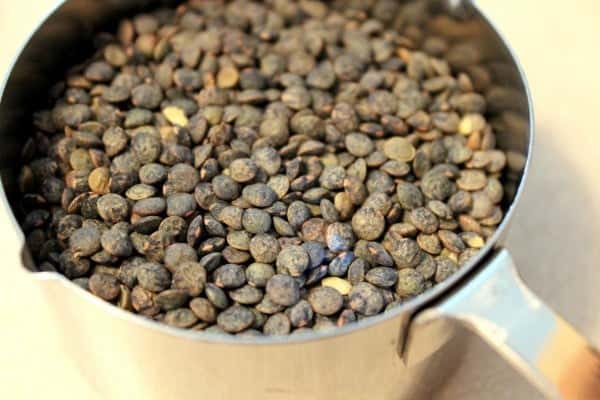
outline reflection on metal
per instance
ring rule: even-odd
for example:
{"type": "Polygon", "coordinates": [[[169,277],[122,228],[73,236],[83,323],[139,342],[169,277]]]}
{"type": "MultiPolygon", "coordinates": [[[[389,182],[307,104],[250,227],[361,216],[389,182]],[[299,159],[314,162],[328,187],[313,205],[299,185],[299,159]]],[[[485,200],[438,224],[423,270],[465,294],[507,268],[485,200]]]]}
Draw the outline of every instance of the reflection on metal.
{"type": "MultiPolygon", "coordinates": [[[[37,330],[53,333],[37,338],[49,354],[70,358],[90,385],[103,398],[178,398],[294,400],[377,399],[389,400],[431,398],[431,392],[456,369],[446,367],[460,362],[462,337],[455,338],[452,326],[440,325],[421,337],[420,355],[405,364],[398,353],[398,349],[419,347],[403,346],[409,320],[417,311],[461,285],[493,248],[501,245],[502,236],[513,213],[526,174],[533,132],[531,104],[524,76],[506,44],[486,18],[468,1],[400,1],[390,17],[390,25],[400,33],[418,29],[424,37],[442,37],[448,42],[447,58],[451,59],[454,70],[469,74],[477,88],[486,95],[501,148],[511,151],[510,170],[503,179],[513,188],[507,191],[505,220],[485,248],[456,274],[426,293],[382,315],[366,319],[336,331],[272,339],[241,339],[173,329],[123,311],[85,292],[62,276],[46,272],[31,274],[19,265],[17,254],[8,258],[13,261],[3,271],[24,297],[41,298],[28,313],[36,316],[37,330]]],[[[91,53],[91,33],[134,10],[169,2],[146,0],[57,0],[48,5],[49,18],[32,37],[7,78],[0,105],[0,167],[2,174],[0,209],[8,213],[10,208],[7,198],[12,200],[12,212],[19,214],[15,181],[20,149],[25,137],[34,134],[31,124],[31,111],[39,106],[31,99],[42,99],[67,66],[91,53]]],[[[23,236],[17,225],[5,227],[6,235],[15,241],[15,254],[23,248],[23,236]]],[[[62,379],[51,359],[40,356],[39,362],[62,379]]],[[[332,4],[343,9],[348,3],[365,4],[362,0],[334,0],[332,4]]],[[[88,393],[70,393],[71,397],[87,398],[88,393]]]]}
{"type": "Polygon", "coordinates": [[[506,250],[501,250],[476,276],[446,299],[422,312],[412,323],[406,355],[409,360],[414,357],[412,343],[419,344],[423,332],[431,332],[431,327],[443,322],[454,321],[464,325],[487,341],[494,349],[523,374],[547,396],[551,398],[578,399],[584,400],[600,398],[600,357],[582,336],[538,299],[521,281],[511,258],[506,250]]]}

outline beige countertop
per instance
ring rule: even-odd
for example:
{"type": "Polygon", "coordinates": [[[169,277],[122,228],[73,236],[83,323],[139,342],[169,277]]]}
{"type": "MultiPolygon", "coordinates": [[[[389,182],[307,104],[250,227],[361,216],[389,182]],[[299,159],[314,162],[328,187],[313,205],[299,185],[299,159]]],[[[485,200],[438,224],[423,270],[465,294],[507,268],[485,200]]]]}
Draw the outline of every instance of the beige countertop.
{"type": "MultiPolygon", "coordinates": [[[[594,344],[600,347],[600,320],[597,307],[600,302],[596,293],[600,287],[600,180],[597,176],[600,172],[600,58],[598,50],[600,4],[595,0],[575,0],[568,2],[557,0],[478,0],[480,4],[509,40],[522,62],[529,78],[535,102],[537,134],[531,175],[509,236],[509,246],[526,282],[550,305],[591,339],[594,344]]],[[[72,372],[73,376],[69,387],[59,387],[51,378],[51,374],[35,361],[44,348],[30,347],[28,338],[48,333],[27,329],[18,329],[6,321],[36,318],[27,314],[27,299],[19,298],[8,282],[0,282],[0,376],[0,399],[66,398],[84,385],[69,362],[57,357],[56,368],[72,372]]],[[[441,399],[537,399],[539,395],[478,339],[473,339],[463,363],[454,377],[434,398],[441,399]]],[[[24,33],[30,31],[44,10],[40,4],[52,2],[45,0],[0,0],[0,71],[4,71],[21,42],[24,33]]],[[[0,239],[0,254],[14,253],[9,240],[0,239]]],[[[0,218],[0,226],[5,226],[7,219],[3,214],[0,218]]],[[[4,259],[6,268],[10,260],[4,259]]]]}

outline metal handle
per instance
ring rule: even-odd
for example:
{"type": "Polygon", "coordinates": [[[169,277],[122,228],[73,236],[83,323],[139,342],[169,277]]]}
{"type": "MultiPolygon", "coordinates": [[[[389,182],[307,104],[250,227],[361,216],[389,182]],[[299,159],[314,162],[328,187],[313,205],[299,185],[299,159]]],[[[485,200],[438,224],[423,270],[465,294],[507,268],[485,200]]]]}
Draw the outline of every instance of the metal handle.
{"type": "Polygon", "coordinates": [[[408,363],[415,353],[414,349],[424,346],[427,336],[438,335],[449,322],[457,322],[477,334],[549,398],[587,400],[600,398],[600,356],[596,349],[570,325],[555,313],[531,292],[523,283],[507,250],[500,250],[477,275],[452,295],[417,315],[411,327],[405,354],[408,363]]]}

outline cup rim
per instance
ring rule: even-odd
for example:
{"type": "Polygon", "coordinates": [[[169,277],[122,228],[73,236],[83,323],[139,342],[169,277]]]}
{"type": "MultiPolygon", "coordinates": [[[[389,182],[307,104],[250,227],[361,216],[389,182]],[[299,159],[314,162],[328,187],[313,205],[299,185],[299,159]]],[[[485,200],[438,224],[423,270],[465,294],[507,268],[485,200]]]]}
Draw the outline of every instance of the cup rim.
{"type": "MultiPolygon", "coordinates": [[[[414,314],[461,285],[462,281],[479,268],[483,268],[483,261],[493,252],[502,236],[508,228],[525,187],[531,165],[532,153],[534,142],[535,120],[532,95],[524,69],[510,44],[491,19],[479,7],[476,2],[469,2],[474,14],[486,24],[504,47],[518,74],[527,103],[529,125],[527,135],[528,139],[526,159],[516,193],[501,222],[496,231],[478,253],[456,272],[445,280],[419,295],[388,311],[324,332],[309,332],[286,336],[242,337],[206,332],[185,330],[169,326],[143,317],[115,306],[82,289],[63,275],[53,272],[30,272],[30,276],[43,282],[52,281],[58,282],[64,289],[74,291],[82,300],[89,302],[115,317],[165,335],[186,340],[229,345],[267,345],[298,344],[331,339],[351,334],[402,316],[410,318],[414,314]]],[[[0,82],[0,101],[4,96],[7,82],[12,75],[15,67],[24,50],[34,36],[46,23],[68,0],[55,0],[39,23],[24,40],[12,62],[7,67],[4,80],[0,82]]],[[[10,228],[14,230],[19,241],[19,252],[23,253],[26,247],[23,233],[13,211],[5,191],[3,182],[0,181],[0,202],[9,213],[10,228]]]]}

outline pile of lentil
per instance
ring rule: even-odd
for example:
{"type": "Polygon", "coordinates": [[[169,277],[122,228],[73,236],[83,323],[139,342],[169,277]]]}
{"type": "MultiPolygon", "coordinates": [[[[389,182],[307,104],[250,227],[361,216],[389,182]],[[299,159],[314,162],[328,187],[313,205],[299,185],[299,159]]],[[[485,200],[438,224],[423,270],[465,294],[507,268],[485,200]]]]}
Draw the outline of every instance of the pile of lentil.
{"type": "Polygon", "coordinates": [[[335,328],[385,311],[445,280],[481,248],[503,218],[501,178],[507,155],[495,147],[495,135],[486,117],[486,101],[467,72],[455,69],[445,57],[451,44],[402,21],[403,7],[393,0],[328,3],[308,0],[235,1],[229,2],[201,0],[123,20],[115,34],[99,33],[93,58],[71,69],[51,93],[52,107],[34,114],[35,133],[23,149],[24,164],[19,179],[28,247],[40,271],[57,271],[98,297],[125,309],[179,328],[243,335],[280,335],[335,328]]]}

